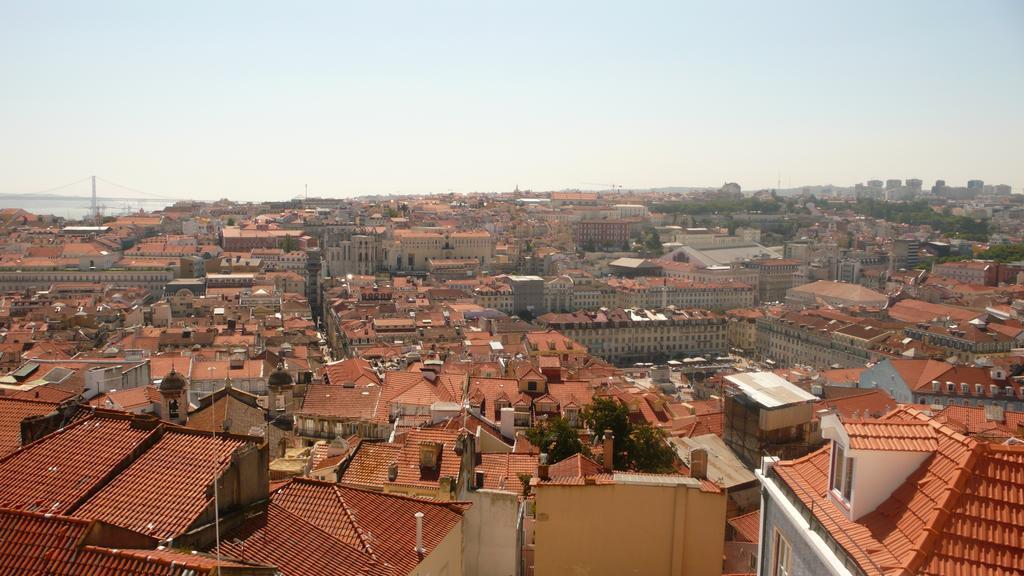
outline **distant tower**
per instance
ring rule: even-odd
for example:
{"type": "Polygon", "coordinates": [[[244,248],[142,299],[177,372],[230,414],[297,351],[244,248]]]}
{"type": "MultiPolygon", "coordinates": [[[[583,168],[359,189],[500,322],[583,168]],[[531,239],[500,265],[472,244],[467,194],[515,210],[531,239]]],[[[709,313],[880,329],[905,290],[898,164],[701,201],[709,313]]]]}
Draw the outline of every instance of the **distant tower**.
{"type": "Polygon", "coordinates": [[[100,223],[99,210],[98,211],[96,188],[96,177],[93,175],[91,178],[91,213],[94,222],[97,227],[100,223]]]}
{"type": "Polygon", "coordinates": [[[273,372],[269,375],[267,383],[268,389],[268,408],[271,417],[286,417],[290,416],[294,394],[294,382],[292,377],[285,367],[282,361],[273,372]]]}
{"type": "Polygon", "coordinates": [[[159,384],[159,391],[161,396],[160,415],[161,419],[174,423],[184,425],[188,419],[188,381],[183,375],[172,368],[159,384]]]}

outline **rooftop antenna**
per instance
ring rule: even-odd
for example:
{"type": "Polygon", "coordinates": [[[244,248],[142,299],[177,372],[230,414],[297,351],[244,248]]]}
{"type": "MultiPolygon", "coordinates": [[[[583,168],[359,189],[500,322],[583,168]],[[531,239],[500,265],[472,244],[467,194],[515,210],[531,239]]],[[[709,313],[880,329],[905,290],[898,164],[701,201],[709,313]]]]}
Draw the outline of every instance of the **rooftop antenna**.
{"type": "Polygon", "coordinates": [[[308,184],[305,184],[304,187],[304,201],[307,202],[308,202],[308,184]]]}

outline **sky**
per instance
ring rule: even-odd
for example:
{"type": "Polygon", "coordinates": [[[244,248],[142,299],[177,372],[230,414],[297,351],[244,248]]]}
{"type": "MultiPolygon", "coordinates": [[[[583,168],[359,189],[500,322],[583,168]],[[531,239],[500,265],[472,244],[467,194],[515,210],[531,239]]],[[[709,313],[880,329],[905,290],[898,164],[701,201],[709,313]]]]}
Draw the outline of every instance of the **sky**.
{"type": "MultiPolygon", "coordinates": [[[[717,186],[732,180],[747,190],[820,184],[850,185],[874,178],[944,179],[955,186],[973,178],[1024,187],[1024,2],[991,0],[623,2],[581,1],[192,2],[0,0],[0,194],[43,191],[93,174],[147,193],[175,198],[281,200],[302,195],[307,184],[310,196],[532,190],[608,187],[717,186]]],[[[87,193],[84,182],[60,192],[87,193]]]]}

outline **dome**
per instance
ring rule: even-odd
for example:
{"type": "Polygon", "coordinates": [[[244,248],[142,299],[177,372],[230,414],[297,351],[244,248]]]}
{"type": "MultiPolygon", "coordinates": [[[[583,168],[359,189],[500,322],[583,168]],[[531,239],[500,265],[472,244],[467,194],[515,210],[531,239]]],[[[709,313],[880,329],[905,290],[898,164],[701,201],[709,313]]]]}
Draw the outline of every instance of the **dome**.
{"type": "Polygon", "coordinates": [[[187,387],[187,380],[183,375],[172,368],[170,372],[163,378],[159,386],[160,391],[164,392],[179,391],[187,387]]]}
{"type": "Polygon", "coordinates": [[[284,368],[283,364],[279,364],[277,368],[269,375],[267,383],[269,387],[281,387],[293,385],[293,380],[291,376],[284,368]]]}

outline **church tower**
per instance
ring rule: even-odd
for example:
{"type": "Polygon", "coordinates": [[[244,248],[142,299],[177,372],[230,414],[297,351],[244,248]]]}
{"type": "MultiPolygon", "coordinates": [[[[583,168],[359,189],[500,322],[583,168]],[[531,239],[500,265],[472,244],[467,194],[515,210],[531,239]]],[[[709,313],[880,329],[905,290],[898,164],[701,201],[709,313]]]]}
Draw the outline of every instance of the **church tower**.
{"type": "Polygon", "coordinates": [[[160,383],[159,390],[161,398],[160,413],[160,418],[173,423],[184,425],[188,419],[188,381],[183,375],[172,368],[160,383]]]}

